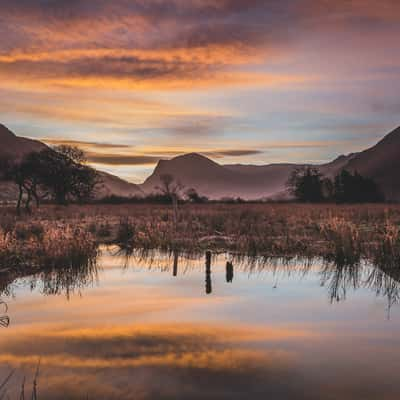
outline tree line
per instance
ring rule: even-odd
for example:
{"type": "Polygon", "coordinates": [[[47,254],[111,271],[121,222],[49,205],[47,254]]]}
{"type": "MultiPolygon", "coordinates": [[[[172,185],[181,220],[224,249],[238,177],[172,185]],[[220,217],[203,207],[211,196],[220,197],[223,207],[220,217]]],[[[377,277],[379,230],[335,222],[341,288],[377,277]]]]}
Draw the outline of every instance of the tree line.
{"type": "Polygon", "coordinates": [[[332,179],[325,177],[317,168],[308,166],[295,169],[290,176],[287,183],[288,190],[298,201],[303,202],[316,203],[330,201],[338,203],[373,203],[386,201],[384,195],[377,183],[371,178],[360,175],[357,171],[353,172],[343,169],[332,179]]]}
{"type": "Polygon", "coordinates": [[[94,195],[96,186],[100,181],[97,172],[92,168],[87,165],[84,153],[77,148],[65,145],[52,148],[47,148],[39,152],[33,152],[28,154],[19,161],[3,158],[0,162],[1,177],[3,180],[12,181],[17,185],[18,189],[17,211],[20,212],[22,205],[29,212],[31,209],[31,203],[33,200],[38,208],[42,201],[49,200],[61,205],[65,205],[71,202],[85,202],[91,200],[94,195]]]}

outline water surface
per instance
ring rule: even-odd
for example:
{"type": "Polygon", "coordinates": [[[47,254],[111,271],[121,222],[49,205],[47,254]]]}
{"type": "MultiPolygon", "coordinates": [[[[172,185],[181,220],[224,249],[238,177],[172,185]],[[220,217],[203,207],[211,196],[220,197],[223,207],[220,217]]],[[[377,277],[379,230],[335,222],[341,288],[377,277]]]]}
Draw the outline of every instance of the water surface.
{"type": "Polygon", "coordinates": [[[242,259],[233,259],[228,255],[213,256],[210,268],[206,267],[205,257],[195,258],[156,253],[128,258],[118,254],[115,248],[103,249],[97,268],[78,271],[41,274],[14,281],[3,293],[2,298],[9,306],[1,312],[10,318],[10,326],[0,328],[0,374],[5,377],[10,370],[16,370],[9,385],[9,392],[15,399],[24,375],[29,386],[40,358],[39,399],[156,399],[376,399],[400,399],[400,382],[397,375],[400,362],[400,309],[398,305],[398,286],[396,273],[388,275],[370,266],[348,268],[325,264],[321,261],[242,259]]]}

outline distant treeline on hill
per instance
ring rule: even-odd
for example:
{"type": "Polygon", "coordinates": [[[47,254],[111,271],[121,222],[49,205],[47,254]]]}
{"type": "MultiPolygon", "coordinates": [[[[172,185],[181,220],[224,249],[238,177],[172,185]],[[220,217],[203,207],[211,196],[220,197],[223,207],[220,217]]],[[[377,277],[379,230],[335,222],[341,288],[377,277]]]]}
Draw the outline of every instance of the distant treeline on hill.
{"type": "MultiPolygon", "coordinates": [[[[126,197],[113,195],[107,196],[95,201],[95,203],[104,204],[171,204],[171,200],[169,196],[161,194],[151,194],[144,196],[140,196],[126,197]]],[[[216,200],[212,200],[204,196],[200,196],[197,198],[188,198],[187,196],[179,198],[179,203],[183,204],[187,203],[188,204],[243,204],[247,203],[254,204],[269,202],[271,200],[254,199],[256,200],[246,200],[239,197],[235,198],[226,197],[216,200]]]]}
{"type": "MultiPolygon", "coordinates": [[[[363,176],[356,172],[351,172],[346,170],[342,170],[332,179],[325,177],[315,167],[302,167],[293,171],[287,182],[287,187],[289,192],[293,197],[292,201],[311,203],[334,202],[339,204],[344,203],[376,203],[385,201],[384,194],[374,180],[363,176]]],[[[224,198],[217,200],[211,200],[197,193],[195,189],[190,189],[185,192],[176,192],[173,194],[180,203],[192,203],[197,204],[212,203],[235,204],[251,203],[282,202],[265,199],[251,200],[245,200],[241,198],[224,198]]],[[[146,203],[161,204],[167,204],[171,203],[171,193],[165,191],[158,194],[151,194],[146,196],[129,198],[114,196],[110,196],[97,201],[101,203],[112,204],[121,204],[125,203],[142,204],[146,203]]],[[[170,176],[170,183],[174,181],[170,176]]]]}
{"type": "MultiPolygon", "coordinates": [[[[303,167],[295,170],[291,175],[287,183],[288,191],[293,195],[293,199],[285,201],[290,202],[294,201],[308,203],[334,202],[339,204],[344,203],[373,203],[384,202],[385,198],[378,185],[370,178],[362,176],[356,172],[352,173],[346,170],[342,170],[333,180],[325,177],[315,168],[311,167],[303,167]]],[[[109,204],[171,204],[171,194],[165,193],[158,193],[145,196],[132,197],[108,196],[97,201],[98,203],[109,204]]],[[[209,203],[232,204],[279,202],[283,200],[275,201],[267,199],[247,200],[240,198],[223,198],[216,200],[211,200],[204,196],[199,195],[195,189],[189,189],[178,197],[179,203],[185,203],[202,204],[209,203]]]]}
{"type": "Polygon", "coordinates": [[[323,176],[318,169],[311,167],[302,167],[293,171],[287,183],[288,190],[294,197],[297,201],[313,203],[327,202],[346,203],[370,203],[385,202],[385,197],[380,188],[373,179],[361,175],[357,172],[351,172],[344,169],[336,175],[333,180],[323,176]]]}

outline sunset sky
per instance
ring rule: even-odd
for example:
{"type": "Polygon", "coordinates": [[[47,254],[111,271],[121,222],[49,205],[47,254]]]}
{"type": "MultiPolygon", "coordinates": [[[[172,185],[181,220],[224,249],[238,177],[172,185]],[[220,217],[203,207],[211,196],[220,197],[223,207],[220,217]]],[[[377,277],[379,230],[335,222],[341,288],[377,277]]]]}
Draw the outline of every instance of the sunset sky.
{"type": "Polygon", "coordinates": [[[54,144],[66,142],[82,146],[95,166],[139,183],[151,172],[158,160],[193,151],[200,152],[221,163],[325,162],[341,154],[365,149],[400,124],[400,0],[54,0],[0,0],[0,121],[19,135],[42,139],[54,144]]]}

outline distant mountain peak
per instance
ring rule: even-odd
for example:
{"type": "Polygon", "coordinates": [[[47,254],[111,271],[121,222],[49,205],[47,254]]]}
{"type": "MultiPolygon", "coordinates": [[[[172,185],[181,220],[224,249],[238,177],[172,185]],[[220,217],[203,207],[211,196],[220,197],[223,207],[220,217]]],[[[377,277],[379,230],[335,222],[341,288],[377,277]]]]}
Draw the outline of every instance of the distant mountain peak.
{"type": "Polygon", "coordinates": [[[159,174],[162,173],[171,173],[171,168],[181,170],[199,169],[212,167],[216,167],[220,168],[221,166],[202,154],[194,152],[180,155],[168,160],[159,160],[154,172],[159,174]]]}
{"type": "Polygon", "coordinates": [[[0,123],[0,139],[6,139],[15,138],[16,136],[15,134],[4,125],[0,123]]]}
{"type": "Polygon", "coordinates": [[[193,153],[189,153],[178,156],[172,159],[171,161],[180,161],[185,160],[193,162],[204,162],[213,163],[213,161],[204,155],[200,154],[201,153],[191,152],[193,153]]]}
{"type": "Polygon", "coordinates": [[[400,126],[398,127],[386,135],[383,139],[379,141],[378,145],[381,144],[385,144],[394,143],[392,142],[400,143],[400,126]]]}

